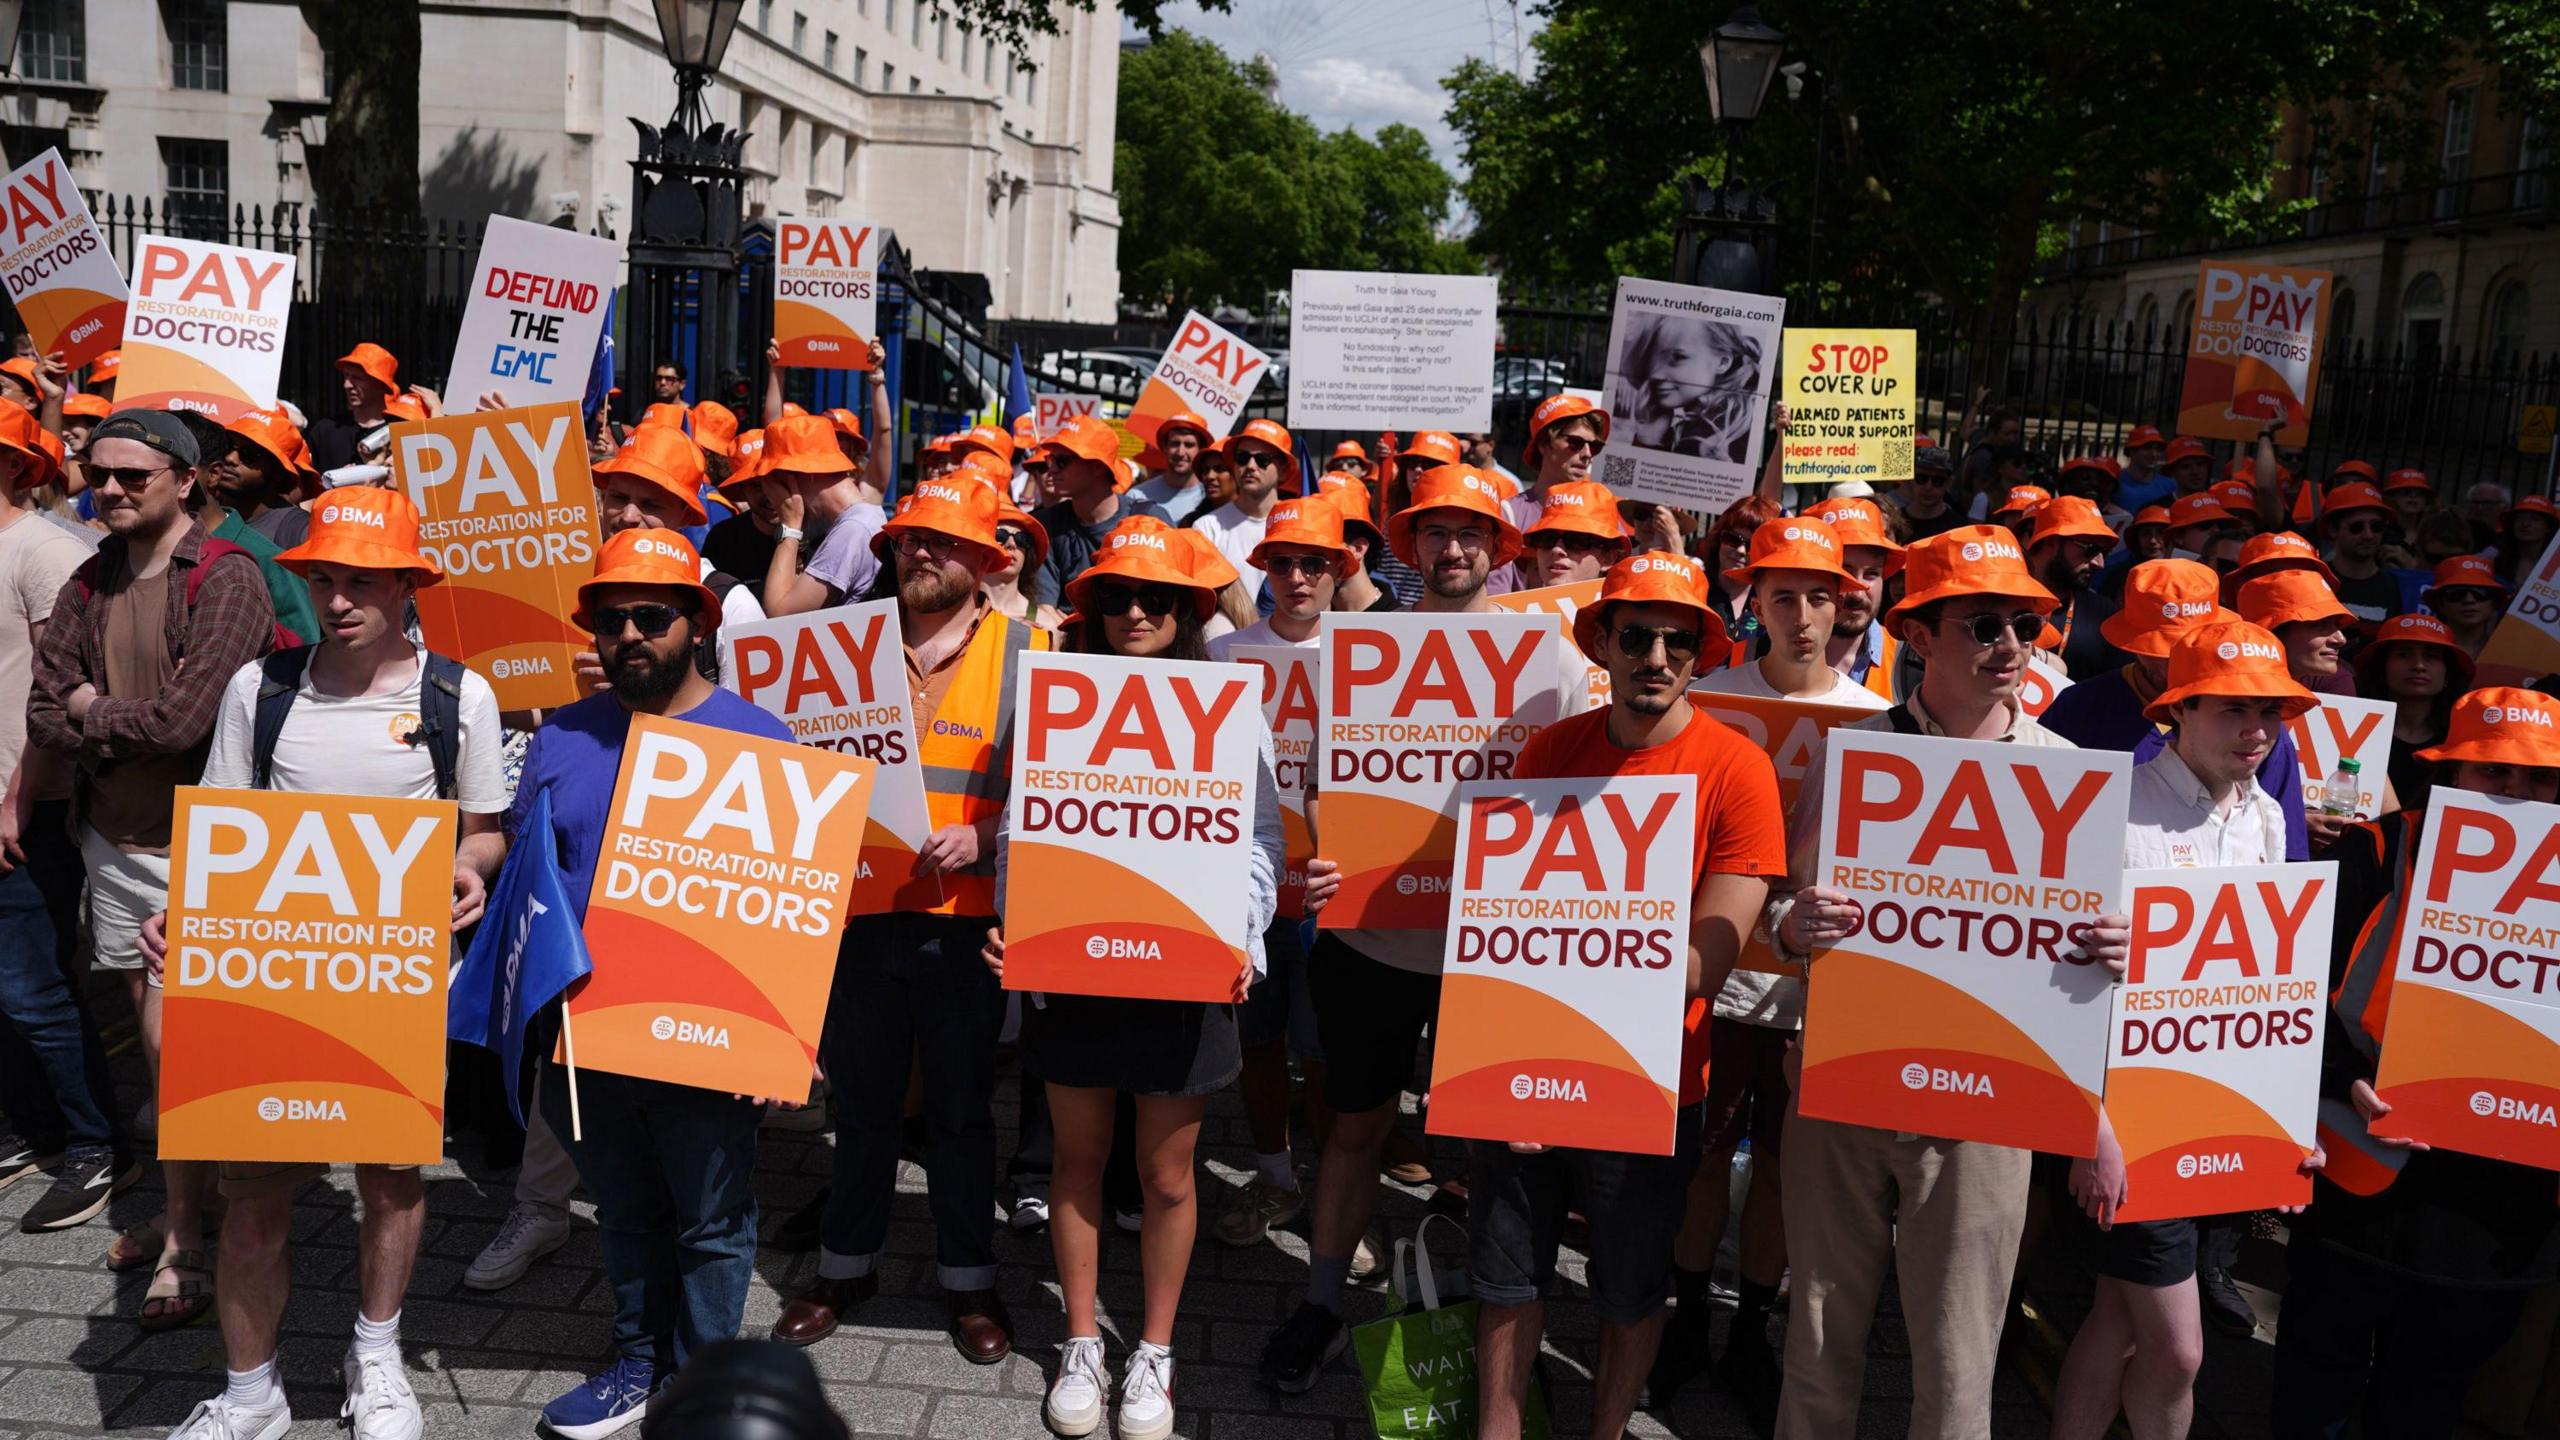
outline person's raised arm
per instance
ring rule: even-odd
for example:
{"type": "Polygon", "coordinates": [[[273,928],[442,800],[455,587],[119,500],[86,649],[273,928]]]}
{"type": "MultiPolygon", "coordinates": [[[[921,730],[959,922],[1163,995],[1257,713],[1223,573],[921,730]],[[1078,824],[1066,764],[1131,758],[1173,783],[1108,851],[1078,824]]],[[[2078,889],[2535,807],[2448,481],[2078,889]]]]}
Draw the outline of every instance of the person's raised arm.
{"type": "Polygon", "coordinates": [[[894,427],[895,413],[885,376],[885,345],[876,337],[870,341],[867,389],[870,403],[869,440],[865,456],[865,482],[884,497],[888,494],[895,474],[896,457],[894,427]]]}
{"type": "MultiPolygon", "coordinates": [[[[2289,528],[2291,521],[2280,481],[2281,467],[2276,457],[2273,438],[2281,422],[2271,420],[2260,431],[2255,445],[2252,475],[2253,490],[2262,527],[2269,530],[2289,528]]],[[[2310,522],[2316,534],[2322,497],[2318,487],[2309,476],[2303,482],[2312,486],[2313,515],[2310,522]]]]}
{"type": "Polygon", "coordinates": [[[1790,408],[1782,401],[1773,405],[1772,424],[1774,433],[1755,492],[1760,497],[1782,505],[1784,448],[1791,421],[1790,408]]]}
{"type": "Polygon", "coordinates": [[[784,369],[778,341],[769,341],[766,354],[767,374],[764,397],[763,422],[766,426],[783,417],[785,404],[782,374],[784,369]]]}

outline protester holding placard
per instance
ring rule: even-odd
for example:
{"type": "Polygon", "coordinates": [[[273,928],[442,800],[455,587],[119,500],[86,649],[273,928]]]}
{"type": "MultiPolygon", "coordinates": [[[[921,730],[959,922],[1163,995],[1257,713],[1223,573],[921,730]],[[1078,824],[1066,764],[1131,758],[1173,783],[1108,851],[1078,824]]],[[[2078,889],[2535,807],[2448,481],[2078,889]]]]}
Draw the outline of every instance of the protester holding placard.
{"type": "Polygon", "coordinates": [[[895,566],[900,631],[931,831],[914,864],[939,878],[939,902],[850,920],[843,934],[821,1055],[839,1104],[834,1174],[819,1224],[819,1274],[788,1299],[771,1332],[776,1339],[807,1346],[832,1334],[845,1314],[875,1295],[894,1194],[912,1057],[922,1065],[930,1207],[935,1222],[938,1283],[945,1292],[949,1333],[964,1359],[991,1364],[1011,1353],[1012,1321],[995,1289],[993,1047],[1005,1002],[974,956],[996,914],[997,825],[1009,788],[1016,671],[1023,653],[1048,649],[1047,636],[994,612],[981,590],[982,577],[997,564],[998,497],[988,486],[957,476],[923,483],[873,540],[884,562],[895,566]]]}
{"type": "MultiPolygon", "coordinates": [[[[1548,726],[1523,747],[1513,779],[1654,775],[1696,778],[1691,861],[1692,907],[1686,960],[1690,997],[1718,994],[1785,858],[1784,827],[1771,763],[1753,744],[1698,710],[1685,694],[1702,656],[1718,653],[1722,627],[1710,610],[1704,570],[1690,557],[1649,553],[1618,562],[1605,578],[1598,603],[1577,612],[1573,634],[1582,653],[1611,672],[1611,704],[1548,726]]],[[[1665,1300],[1671,1291],[1673,1242],[1702,1133],[1698,1100],[1685,1083],[1706,1061],[1707,1036],[1692,1022],[1680,1064],[1684,1082],[1671,1155],[1636,1155],[1607,1150],[1519,1147],[1488,1140],[1470,1141],[1469,1266],[1472,1292],[1483,1303],[1479,1326],[1479,1434],[1504,1440],[1520,1435],[1534,1361],[1546,1330],[1544,1298],[1553,1285],[1555,1248],[1569,1205],[1582,1209],[1591,1229],[1589,1289],[1601,1324],[1590,1434],[1621,1435],[1642,1393],[1663,1332],[1665,1300]]],[[[1704,1291],[1680,1297],[1705,1312],[1704,1291]]],[[[1734,1335],[1748,1327],[1748,1298],[1734,1335]]]]}
{"type": "MultiPolygon", "coordinates": [[[[2124,863],[2127,869],[2260,866],[2283,860],[2286,824],[2280,805],[2256,786],[2255,775],[2291,718],[2317,705],[2317,698],[2288,675],[2276,637],[2245,621],[2208,618],[2179,632],[2170,649],[2163,688],[2144,708],[2149,720],[2174,727],[2165,748],[2133,771],[2124,863]]],[[[2070,1205],[2058,1207],[2097,1274],[2096,1298],[2065,1359],[2056,1390],[2054,1434],[2064,1440],[2100,1440],[2121,1409],[2135,1434],[2182,1435],[2192,1420],[2194,1375],[2203,1358],[2197,1287],[2198,1229],[2194,1219],[2123,1221],[2114,1216],[2128,1194],[2125,1155],[2102,1109],[2098,1155],[2069,1165],[2070,1205]]]]}
{"type": "Polygon", "coordinates": [[[2355,664],[2358,694],[2390,701],[2395,705],[2387,781],[2399,809],[2422,811],[2433,780],[2433,766],[2418,757],[2418,752],[2443,742],[2455,700],[2470,689],[2476,668],[2471,654],[2458,644],[2444,623],[2431,615],[2410,614],[2387,620],[2357,657],[2355,664]]]}
{"type": "MultiPolygon", "coordinates": [[[[2550,1170],[2377,1136],[2367,1127],[2392,1113],[2375,1091],[2404,929],[2426,900],[2417,869],[2428,815],[2408,809],[2348,829],[2334,853],[2339,866],[2320,1124],[2328,1165],[2315,1177],[2313,1204],[2292,1226],[2269,1409],[2289,1435],[2342,1435],[2359,1419],[2366,1436],[2450,1436],[2475,1377],[2515,1331],[2531,1291],[2560,1277],[2560,1177],[2550,1170]]],[[[2434,789],[2549,803],[2560,797],[2560,733],[2550,699],[2531,691],[2493,687],[2470,691],[2454,706],[2445,743],[2417,754],[2436,769],[2434,789]]]]}
{"type": "MultiPolygon", "coordinates": [[[[228,680],[201,784],[214,787],[453,800],[462,816],[454,864],[453,928],[476,920],[506,847],[497,819],[507,805],[498,758],[502,735],[494,692],[479,675],[410,643],[403,630],[410,594],[443,578],[418,548],[419,517],[404,492],[357,486],[337,492],[318,507],[310,537],[280,559],[306,581],[325,624],[321,642],[244,665],[228,680]]],[[[290,1419],[277,1359],[278,1332],[291,1284],[289,1246],[295,1194],[327,1168],[317,1163],[221,1162],[218,1187],[225,1200],[218,1291],[229,1375],[222,1395],[199,1404],[172,1433],[173,1440],[246,1440],[290,1419]]],[[[353,1343],[345,1359],[346,1417],[355,1440],[414,1440],[424,1420],[402,1364],[397,1326],[425,1222],[425,1190],[416,1165],[358,1164],[359,1291],[353,1343]]],[[[146,926],[143,945],[156,975],[165,952],[164,911],[146,926]]]]}
{"type": "MultiPolygon", "coordinates": [[[[884,499],[894,470],[889,446],[871,447],[825,414],[770,417],[764,428],[758,471],[777,515],[779,544],[760,582],[764,611],[777,617],[803,613],[870,594],[881,567],[872,542],[885,526],[884,499]],[[810,553],[803,529],[814,518],[827,524],[826,535],[810,553]]],[[[887,434],[889,419],[883,365],[876,363],[867,370],[876,430],[887,434]]]]}
{"type": "MultiPolygon", "coordinates": [[[[1794,1286],[1777,1434],[1797,1440],[1846,1434],[1854,1428],[1874,1307],[1888,1264],[1899,1275],[1905,1309],[1935,1316],[1934,1324],[1914,1332],[1912,1436],[1971,1437],[1990,1431],[1990,1381],[2027,1199],[2030,1155],[2025,1149],[1890,1131],[1807,1117],[1800,1103],[1787,1122],[1784,1185],[1797,1202],[1786,1220],[1794,1286]]],[[[1975,525],[1947,532],[1906,551],[1905,597],[1886,615],[1923,666],[1919,688],[1903,705],[1843,729],[2063,747],[2070,744],[2023,714],[2017,698],[2033,645],[2056,598],[2027,574],[2022,553],[2003,529],[1975,525]]],[[[1815,882],[1826,804],[1820,758],[1814,758],[1791,819],[1788,888],[1770,903],[1768,922],[1785,958],[1804,961],[1858,933],[1863,909],[1843,891],[1815,882]]],[[[2121,966],[2127,934],[2121,915],[2092,921],[2084,951],[2092,962],[2121,966]]]]}
{"type": "Polygon", "coordinates": [[[1065,585],[1082,572],[1113,528],[1132,515],[1166,519],[1160,507],[1136,493],[1123,493],[1118,434],[1098,417],[1073,416],[1035,451],[1035,461],[1061,498],[1032,511],[1052,544],[1047,563],[1027,581],[1023,589],[1039,604],[1064,604],[1065,585]]]}
{"type": "MultiPolygon", "coordinates": [[[[156,1075],[161,1040],[159,987],[148,983],[138,941],[142,922],[167,904],[169,831],[175,786],[196,783],[225,688],[240,666],[273,646],[274,611],[255,559],[188,516],[188,497],[199,482],[197,442],[184,424],[164,410],[130,410],[112,415],[93,436],[90,478],[109,537],[63,588],[37,649],[28,713],[29,741],[72,762],[80,849],[89,873],[89,917],[95,967],[119,973],[138,1019],[144,1057],[156,1075]]],[[[156,1266],[140,1317],[145,1330],[165,1329],[197,1319],[212,1303],[200,1223],[206,1171],[183,1162],[168,1163],[165,1223],[119,1236],[109,1263],[123,1269],[156,1266]]]]}
{"type": "Polygon", "coordinates": [[[1131,494],[1160,508],[1169,522],[1179,526],[1206,507],[1206,493],[1196,466],[1201,454],[1216,441],[1202,417],[1186,409],[1165,417],[1158,429],[1153,447],[1165,458],[1162,470],[1133,486],[1131,494]]]}
{"type": "MultiPolygon", "coordinates": [[[[1068,1332],[1043,1412],[1052,1431],[1063,1436],[1088,1436],[1100,1426],[1109,1389],[1096,1304],[1104,1165],[1113,1144],[1115,1091],[1134,1094],[1135,1150],[1146,1205],[1140,1236],[1145,1304],[1140,1335],[1120,1378],[1116,1429],[1123,1440],[1163,1440],[1174,1428],[1173,1323],[1196,1236],[1194,1153],[1208,1096],[1232,1084],[1242,1065],[1233,1004],[1056,994],[1031,998],[1022,1023],[1026,1059],[1046,1080],[1056,1139],[1049,1226],[1068,1332]]],[[[1105,550],[1067,589],[1077,618],[1068,647],[1087,654],[1197,661],[1209,659],[1200,628],[1216,606],[1215,589],[1196,575],[1160,520],[1137,516],[1115,529],[1105,550]]],[[[1250,718],[1259,735],[1259,774],[1252,803],[1252,859],[1240,881],[1245,894],[1250,965],[1235,975],[1236,1000],[1257,980],[1283,862],[1272,747],[1257,708],[1250,718]]],[[[1000,931],[987,931],[988,968],[1001,974],[1006,944],[1000,931]]],[[[999,842],[999,888],[1011,863],[1011,845],[999,842]]]]}
{"type": "MultiPolygon", "coordinates": [[[[761,1104],[757,1099],[602,1071],[576,1071],[580,1113],[572,1119],[569,1077],[555,1072],[539,1081],[540,1101],[553,1132],[563,1138],[596,1205],[606,1274],[614,1294],[614,1363],[544,1407],[544,1422],[569,1440],[600,1440],[642,1419],[651,1395],[700,1347],[737,1335],[752,1274],[757,1230],[751,1178],[761,1104]]],[[[680,532],[637,527],[604,542],[593,578],[579,588],[576,622],[591,632],[609,689],[556,711],[533,737],[508,823],[517,843],[554,845],[566,892],[584,921],[634,714],[649,714],[790,742],[784,723],[703,677],[700,660],[719,623],[718,598],[700,582],[700,558],[680,532]],[[548,794],[552,820],[549,835],[527,835],[522,827],[537,797],[548,794]]],[[[599,972],[631,957],[593,956],[599,972]]]]}

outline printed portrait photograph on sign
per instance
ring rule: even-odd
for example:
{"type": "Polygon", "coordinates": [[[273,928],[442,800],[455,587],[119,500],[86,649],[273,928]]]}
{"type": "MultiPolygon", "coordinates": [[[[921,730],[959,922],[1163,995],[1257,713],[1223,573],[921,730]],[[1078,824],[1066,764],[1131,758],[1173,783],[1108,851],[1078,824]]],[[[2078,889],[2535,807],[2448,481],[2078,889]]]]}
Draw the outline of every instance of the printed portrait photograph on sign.
{"type": "Polygon", "coordinates": [[[1764,337],[1738,325],[1675,313],[1658,312],[1630,317],[1618,336],[1606,380],[1607,401],[1614,426],[1624,427],[1627,438],[1638,448],[1742,464],[1748,463],[1758,424],[1758,399],[1768,391],[1764,373],[1768,358],[1764,337]]]}

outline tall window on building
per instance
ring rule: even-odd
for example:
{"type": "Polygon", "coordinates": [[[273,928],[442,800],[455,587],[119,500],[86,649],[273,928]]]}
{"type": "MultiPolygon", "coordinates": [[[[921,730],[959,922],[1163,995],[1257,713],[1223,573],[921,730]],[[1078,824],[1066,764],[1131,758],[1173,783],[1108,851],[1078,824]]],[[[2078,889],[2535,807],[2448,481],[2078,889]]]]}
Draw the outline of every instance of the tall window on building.
{"type": "Polygon", "coordinates": [[[921,35],[923,15],[923,5],[920,0],[914,0],[910,7],[909,44],[921,49],[921,35]]]}
{"type": "Polygon", "coordinates": [[[230,206],[230,170],[227,141],[165,137],[159,140],[164,172],[164,213],[172,230],[185,236],[225,238],[230,206]]]}
{"type": "Polygon", "coordinates": [[[2444,183],[2438,189],[2435,209],[2439,219],[2465,212],[2467,188],[2463,183],[2469,178],[2479,87],[2475,84],[2447,90],[2439,162],[2444,183]]]}
{"type": "Polygon", "coordinates": [[[805,14],[795,13],[792,19],[790,47],[796,55],[805,52],[806,31],[808,22],[805,14]]]}
{"type": "Polygon", "coordinates": [[[938,62],[947,62],[949,57],[950,22],[947,17],[937,17],[936,57],[938,62]]]}
{"type": "Polygon", "coordinates": [[[2522,279],[2511,279],[2493,289],[2484,317],[2485,338],[2494,361],[2502,365],[2517,363],[2526,348],[2530,312],[2528,291],[2522,279]]]}
{"type": "Polygon", "coordinates": [[[2549,203],[2549,172],[2552,156],[2550,123],[2539,116],[2527,116],[2521,126],[2515,168],[2517,172],[2512,203],[2519,209],[2539,208],[2549,203]]]}
{"type": "Polygon", "coordinates": [[[758,0],[756,27],[759,33],[770,35],[772,30],[773,16],[773,0],[758,0]]]}
{"type": "Polygon", "coordinates": [[[835,31],[827,31],[824,36],[822,55],[822,66],[831,73],[835,71],[838,54],[839,37],[835,31]]]}
{"type": "Polygon", "coordinates": [[[895,92],[897,76],[897,69],[895,65],[884,61],[882,68],[882,90],[888,92],[895,92]]]}
{"type": "Polygon", "coordinates": [[[227,8],[223,0],[163,0],[162,11],[169,41],[172,87],[181,90],[221,92],[227,89],[227,8]]]}
{"type": "Polygon", "coordinates": [[[16,70],[20,77],[31,80],[85,83],[85,0],[28,0],[18,47],[16,70]]]}
{"type": "Polygon", "coordinates": [[[857,88],[868,89],[870,85],[868,50],[861,47],[856,47],[853,79],[857,88]]]}
{"type": "Polygon", "coordinates": [[[898,21],[898,0],[885,0],[884,27],[894,34],[898,21]]]}

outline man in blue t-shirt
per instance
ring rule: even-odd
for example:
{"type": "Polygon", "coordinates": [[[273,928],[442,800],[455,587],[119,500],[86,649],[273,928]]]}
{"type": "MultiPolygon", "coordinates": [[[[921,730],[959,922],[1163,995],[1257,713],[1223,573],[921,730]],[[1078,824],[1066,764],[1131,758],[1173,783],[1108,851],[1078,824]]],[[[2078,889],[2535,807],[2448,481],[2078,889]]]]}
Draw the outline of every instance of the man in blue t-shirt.
{"type": "MultiPolygon", "coordinates": [[[[596,1204],[606,1273],[614,1291],[614,1364],[544,1407],[543,1422],[567,1440],[599,1440],[643,1419],[649,1398],[696,1349],[738,1335],[758,1237],[751,1181],[761,1100],[593,1070],[579,1072],[582,1134],[567,1147],[596,1204]]],[[[577,919],[583,921],[633,714],[647,714],[784,741],[794,738],[780,720],[704,678],[697,654],[716,633],[721,603],[700,581],[700,557],[679,532],[638,528],[614,535],[601,549],[594,578],[580,587],[577,621],[591,631],[609,689],[560,710],[533,737],[507,828],[520,845],[544,839],[519,833],[539,795],[551,796],[551,842],[577,919]]],[[[572,1134],[566,1084],[538,1087],[553,1132],[572,1134]]],[[[622,957],[594,955],[599,971],[622,957]]]]}

